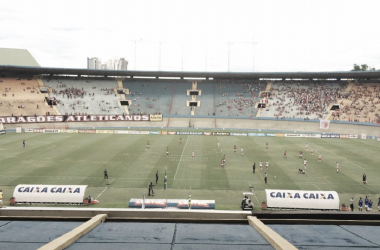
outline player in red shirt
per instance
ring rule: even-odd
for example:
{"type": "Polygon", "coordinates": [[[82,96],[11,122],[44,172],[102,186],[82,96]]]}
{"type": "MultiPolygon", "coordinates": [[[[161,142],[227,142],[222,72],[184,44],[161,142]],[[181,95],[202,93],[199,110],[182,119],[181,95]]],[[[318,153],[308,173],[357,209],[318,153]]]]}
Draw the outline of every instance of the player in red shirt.
{"type": "Polygon", "coordinates": [[[313,147],[311,147],[310,152],[313,157],[314,150],[313,147]]]}
{"type": "Polygon", "coordinates": [[[182,142],[182,138],[180,138],[180,145],[182,142]]]}
{"type": "Polygon", "coordinates": [[[318,161],[320,164],[322,156],[320,153],[318,157],[318,161]]]}
{"type": "Polygon", "coordinates": [[[286,150],[285,150],[283,158],[287,158],[287,154],[286,150]]]}
{"type": "Polygon", "coordinates": [[[299,154],[299,159],[302,159],[302,151],[300,151],[299,154]]]}
{"type": "Polygon", "coordinates": [[[234,151],[236,154],[236,145],[234,145],[234,151]]]}
{"type": "Polygon", "coordinates": [[[194,151],[193,150],[191,158],[194,159],[195,157],[194,151]]]}
{"type": "Polygon", "coordinates": [[[266,149],[268,149],[269,145],[267,141],[266,144],[266,149]]]}
{"type": "Polygon", "coordinates": [[[148,150],[150,148],[150,144],[148,140],[147,145],[148,150]]]}

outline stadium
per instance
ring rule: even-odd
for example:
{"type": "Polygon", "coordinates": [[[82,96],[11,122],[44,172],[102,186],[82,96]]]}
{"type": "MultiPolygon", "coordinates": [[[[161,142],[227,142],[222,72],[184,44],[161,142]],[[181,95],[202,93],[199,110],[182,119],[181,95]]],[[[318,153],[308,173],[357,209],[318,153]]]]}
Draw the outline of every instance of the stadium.
{"type": "Polygon", "coordinates": [[[380,248],[378,204],[380,175],[378,167],[380,147],[380,72],[296,72],[260,73],[145,71],[122,71],[40,67],[27,50],[1,49],[0,82],[2,95],[0,99],[1,145],[0,155],[1,167],[0,186],[3,192],[0,245],[2,249],[91,249],[129,249],[133,248],[152,249],[315,249],[376,249],[380,248]],[[373,212],[358,211],[357,202],[367,196],[372,202],[373,212]],[[353,198],[354,211],[350,211],[350,198],[353,198]],[[13,237],[20,232],[23,237],[13,237]]]}

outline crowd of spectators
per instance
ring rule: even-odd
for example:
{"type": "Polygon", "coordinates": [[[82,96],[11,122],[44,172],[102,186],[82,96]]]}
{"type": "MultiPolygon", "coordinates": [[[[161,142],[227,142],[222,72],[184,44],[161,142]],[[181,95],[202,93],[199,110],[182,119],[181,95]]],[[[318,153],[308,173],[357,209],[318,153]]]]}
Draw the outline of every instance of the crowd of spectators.
{"type": "Polygon", "coordinates": [[[299,82],[295,83],[282,81],[272,83],[270,92],[263,92],[261,98],[268,98],[268,104],[265,109],[261,111],[261,116],[273,116],[277,118],[317,119],[320,119],[327,116],[329,112],[328,109],[331,104],[337,103],[343,93],[347,87],[347,83],[325,83],[317,82],[319,83],[299,82]]]}
{"type": "Polygon", "coordinates": [[[352,88],[339,102],[340,108],[332,113],[332,120],[339,120],[355,122],[380,123],[380,86],[378,85],[367,83],[356,83],[352,88]]]}

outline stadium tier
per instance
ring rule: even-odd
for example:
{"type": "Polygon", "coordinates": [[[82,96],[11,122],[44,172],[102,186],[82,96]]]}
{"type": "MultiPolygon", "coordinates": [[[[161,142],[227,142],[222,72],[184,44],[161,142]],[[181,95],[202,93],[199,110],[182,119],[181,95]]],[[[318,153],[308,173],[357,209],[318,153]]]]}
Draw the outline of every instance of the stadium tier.
{"type": "Polygon", "coordinates": [[[1,78],[0,81],[1,96],[0,97],[0,113],[3,115],[13,116],[32,115],[45,115],[49,114],[51,115],[58,114],[56,109],[53,108],[46,103],[45,94],[41,93],[39,82],[35,79],[31,78],[27,79],[15,78],[1,78]]]}

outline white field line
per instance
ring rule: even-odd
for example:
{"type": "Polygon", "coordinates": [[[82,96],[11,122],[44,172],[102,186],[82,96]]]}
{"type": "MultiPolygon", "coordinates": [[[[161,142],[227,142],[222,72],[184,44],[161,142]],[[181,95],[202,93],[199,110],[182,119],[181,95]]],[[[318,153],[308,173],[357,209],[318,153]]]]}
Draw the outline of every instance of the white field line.
{"type": "MultiPolygon", "coordinates": [[[[361,167],[355,163],[349,160],[348,159],[338,155],[335,153],[331,151],[329,151],[327,152],[331,153],[343,159],[348,162],[349,162],[354,165],[362,169],[363,169],[365,168],[361,167]]],[[[323,148],[324,151],[327,151],[324,147],[319,145],[316,147],[320,147],[323,148]]]]}
{"type": "Polygon", "coordinates": [[[252,188],[250,181],[249,184],[251,191],[253,194],[258,204],[259,207],[260,205],[260,203],[253,189],[253,186],[252,188]]]}
{"type": "Polygon", "coordinates": [[[181,162],[185,148],[187,144],[189,136],[188,136],[185,143],[181,156],[179,162],[177,166],[176,172],[174,178],[175,181],[176,177],[176,176],[181,162]]]}
{"type": "MultiPolygon", "coordinates": [[[[95,201],[96,200],[109,188],[109,185],[107,185],[102,191],[102,192],[98,194],[99,195],[95,197],[95,201]]],[[[116,179],[111,179],[110,181],[110,185],[114,180],[116,179]]]]}

